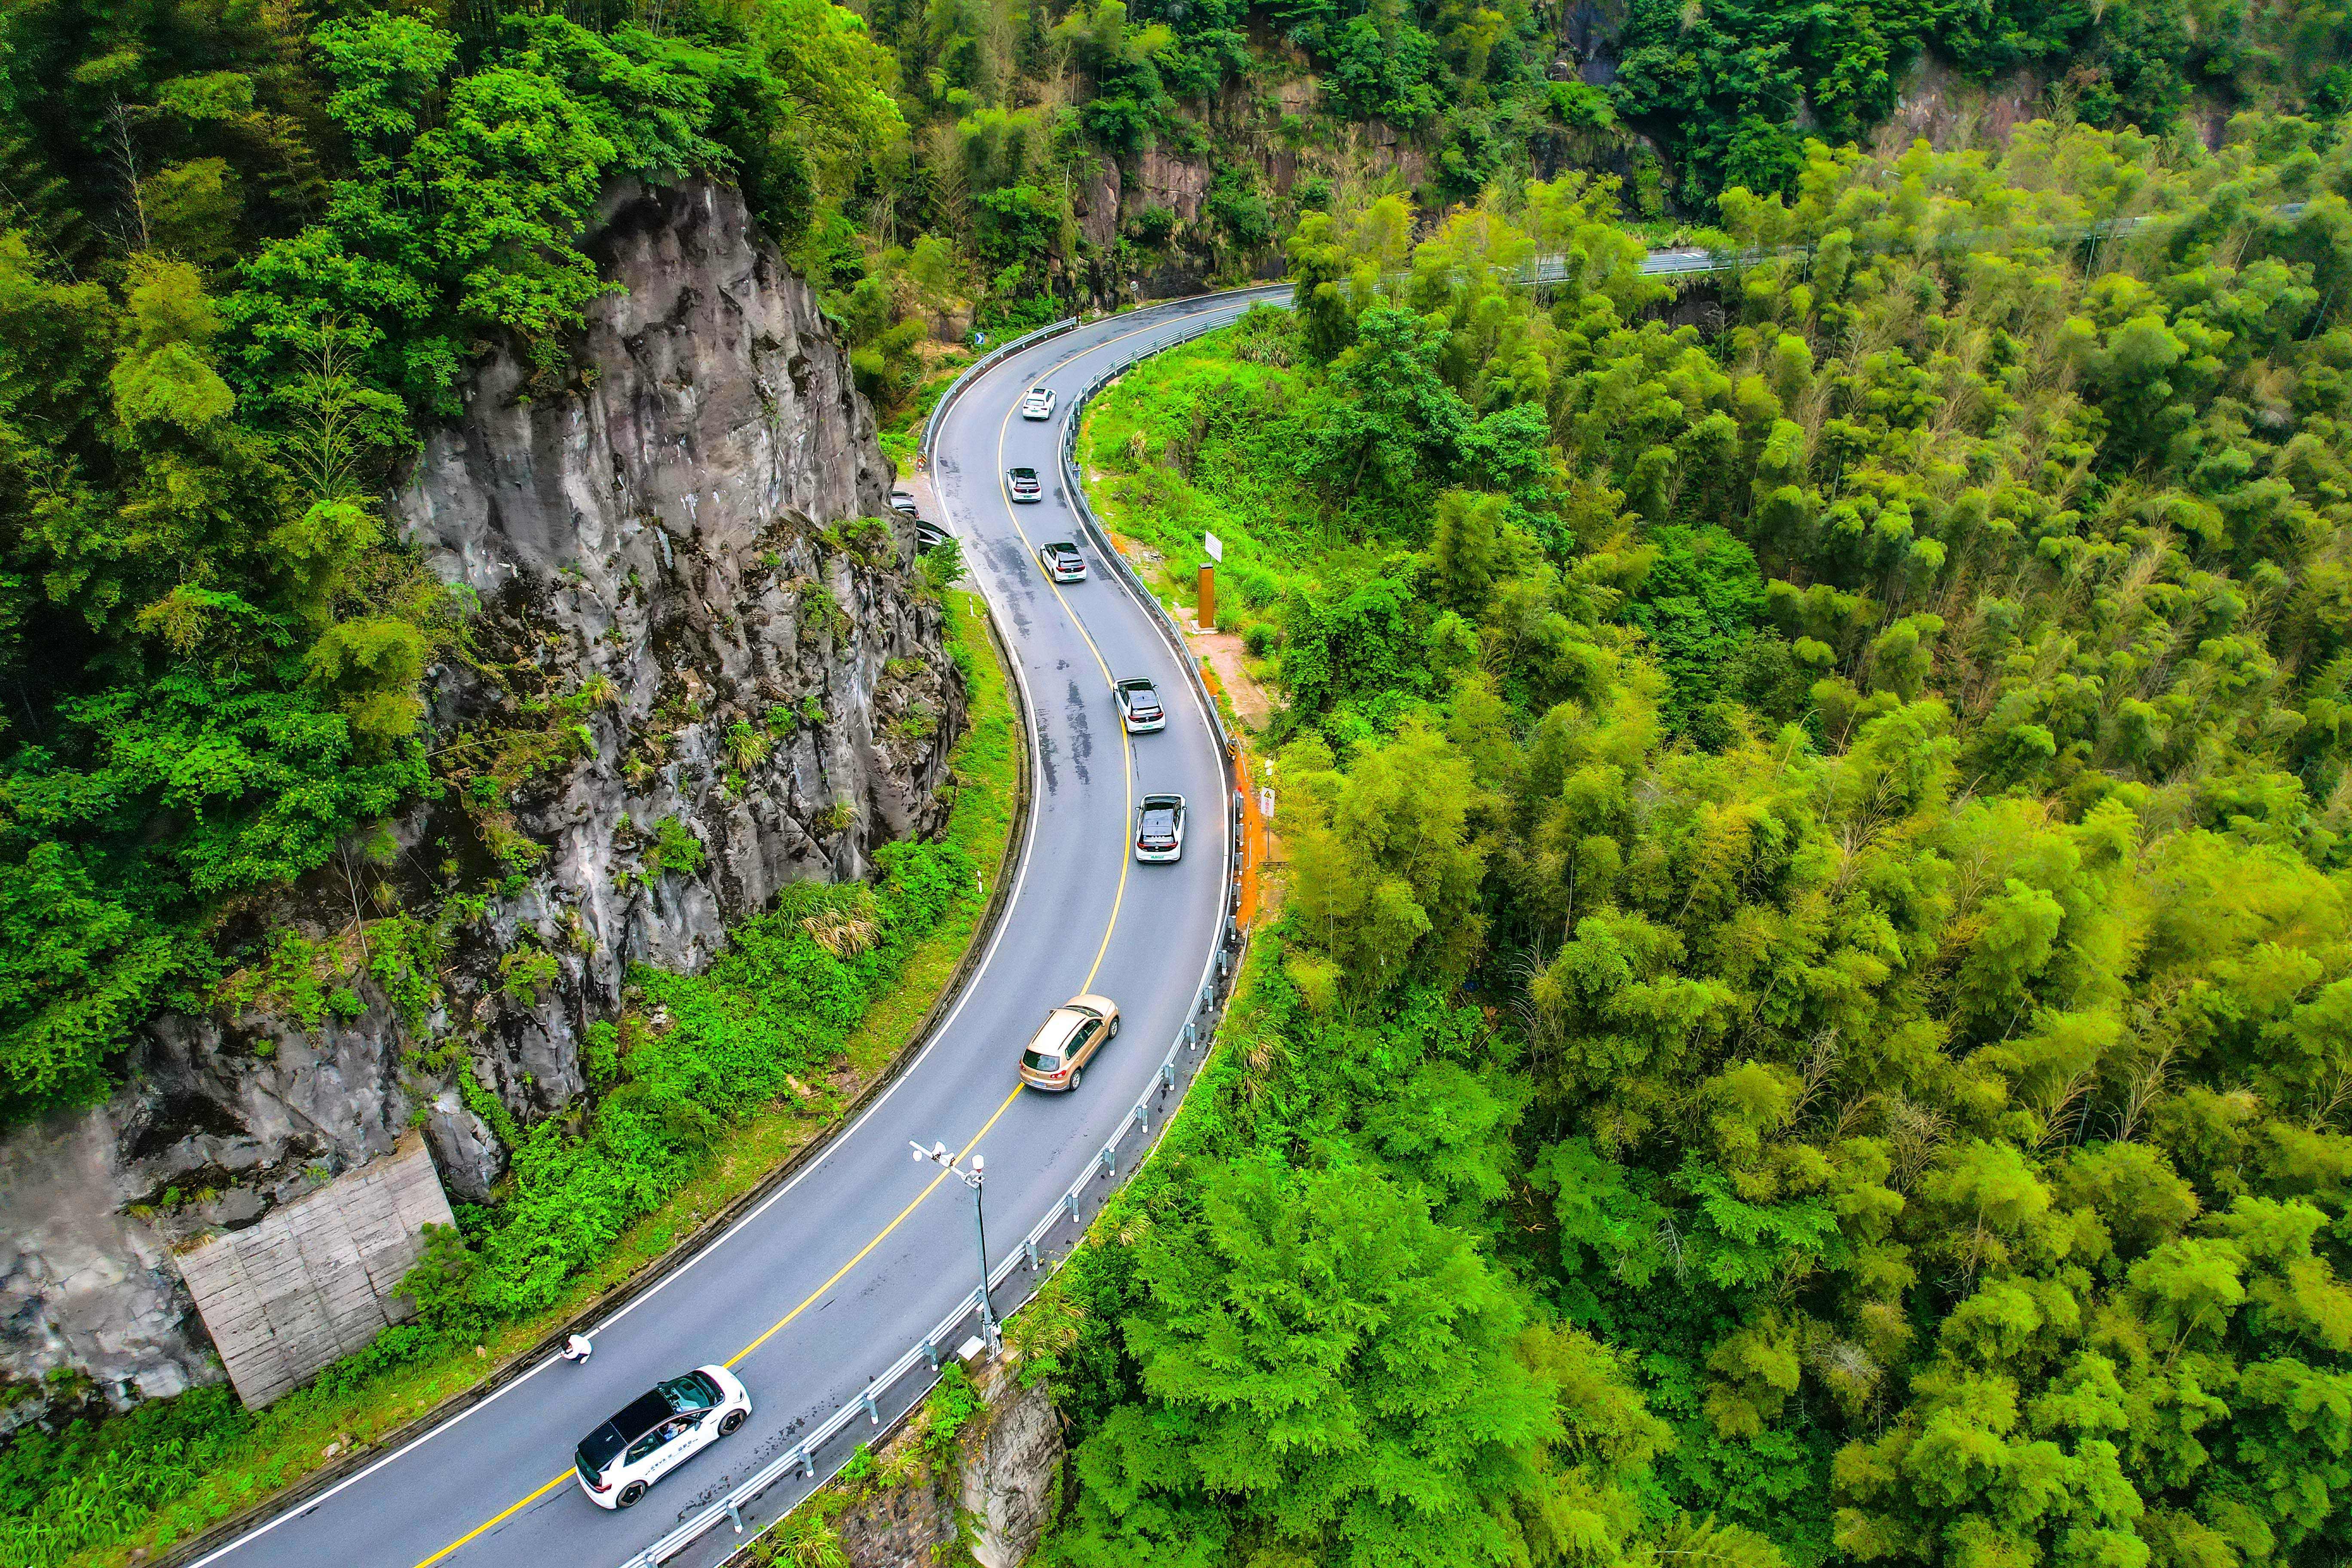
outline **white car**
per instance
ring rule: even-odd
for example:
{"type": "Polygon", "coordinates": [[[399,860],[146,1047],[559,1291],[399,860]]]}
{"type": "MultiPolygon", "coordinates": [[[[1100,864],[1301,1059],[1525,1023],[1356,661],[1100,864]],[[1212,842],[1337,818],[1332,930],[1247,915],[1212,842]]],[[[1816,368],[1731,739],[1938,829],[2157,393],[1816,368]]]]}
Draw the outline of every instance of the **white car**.
{"type": "Polygon", "coordinates": [[[752,1408],[746,1387],[725,1367],[712,1363],[664,1382],[632,1402],[581,1441],[575,1451],[575,1472],[590,1500],[606,1510],[631,1508],[655,1481],[743,1425],[752,1408]]]}
{"type": "Polygon", "coordinates": [[[1156,732],[1166,728],[1165,713],[1154,683],[1147,678],[1128,678],[1115,682],[1115,690],[1124,727],[1129,733],[1156,732]]]}
{"type": "Polygon", "coordinates": [[[1042,386],[1030,388],[1025,395],[1020,409],[1021,415],[1025,420],[1045,420],[1051,417],[1055,405],[1055,396],[1051,389],[1042,386]]]}
{"type": "Polygon", "coordinates": [[[1083,581],[1087,575],[1087,565],[1084,556],[1074,542],[1065,541],[1050,542],[1039,548],[1038,560],[1051,579],[1057,584],[1083,581]]]}
{"type": "Polygon", "coordinates": [[[1151,864],[1180,861],[1182,851],[1185,804],[1181,795],[1157,794],[1144,795],[1139,809],[1134,853],[1136,860],[1151,864]]]}

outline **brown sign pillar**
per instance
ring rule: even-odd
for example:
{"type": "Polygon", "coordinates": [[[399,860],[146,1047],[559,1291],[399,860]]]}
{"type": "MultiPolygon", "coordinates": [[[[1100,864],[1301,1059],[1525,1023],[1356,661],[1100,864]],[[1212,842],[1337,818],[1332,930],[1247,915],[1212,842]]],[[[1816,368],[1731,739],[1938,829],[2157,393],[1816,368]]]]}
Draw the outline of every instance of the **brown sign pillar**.
{"type": "Polygon", "coordinates": [[[1197,624],[1203,632],[1214,629],[1214,607],[1213,564],[1204,563],[1199,568],[1197,624]]]}

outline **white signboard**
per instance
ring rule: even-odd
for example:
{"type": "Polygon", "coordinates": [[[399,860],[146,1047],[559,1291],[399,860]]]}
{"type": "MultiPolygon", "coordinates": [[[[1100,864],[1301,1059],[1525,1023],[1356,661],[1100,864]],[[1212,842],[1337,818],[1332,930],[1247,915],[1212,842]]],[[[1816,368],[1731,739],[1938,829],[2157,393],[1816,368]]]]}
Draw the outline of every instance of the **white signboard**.
{"type": "Polygon", "coordinates": [[[1222,543],[1213,533],[1204,533],[1204,543],[1205,549],[1212,561],[1221,563],[1223,552],[1222,543]]]}

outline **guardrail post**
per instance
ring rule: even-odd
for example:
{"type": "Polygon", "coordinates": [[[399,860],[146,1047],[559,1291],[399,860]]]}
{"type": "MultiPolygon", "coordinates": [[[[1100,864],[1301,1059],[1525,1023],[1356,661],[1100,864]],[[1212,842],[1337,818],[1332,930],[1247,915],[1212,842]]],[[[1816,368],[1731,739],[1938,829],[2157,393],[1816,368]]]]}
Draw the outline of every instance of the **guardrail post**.
{"type": "Polygon", "coordinates": [[[1038,1245],[1034,1239],[1025,1239],[1024,1245],[1028,1268],[1034,1272],[1040,1268],[1041,1265],[1038,1245]]]}
{"type": "Polygon", "coordinates": [[[1160,1074],[1163,1090],[1174,1089],[1175,1084],[1175,1068],[1172,1057],[1161,1064],[1160,1074]]]}
{"type": "Polygon", "coordinates": [[[929,1370],[935,1374],[940,1369],[937,1346],[926,1338],[920,1347],[929,1370]]]}
{"type": "Polygon", "coordinates": [[[870,1386],[863,1394],[863,1405],[871,1424],[878,1426],[879,1417],[876,1401],[870,1386]]]}
{"type": "Polygon", "coordinates": [[[1148,1137],[1150,1131],[1149,1120],[1150,1107],[1148,1096],[1139,1101],[1135,1109],[1135,1113],[1141,1130],[1148,1137]]]}
{"type": "Polygon", "coordinates": [[[736,1502],[730,1500],[726,1510],[735,1534],[742,1534],[744,1527],[740,1507],[736,1502]]]}
{"type": "Polygon", "coordinates": [[[1108,1176],[1115,1178],[1117,1173],[1115,1150],[1113,1146],[1106,1145],[1100,1155],[1100,1163],[1105,1173],[1108,1176]]]}
{"type": "Polygon", "coordinates": [[[1066,1205],[1070,1220],[1074,1223],[1079,1221],[1079,1194],[1075,1187],[1066,1194],[1066,1205]]]}
{"type": "Polygon", "coordinates": [[[802,1470],[804,1477],[813,1477],[814,1468],[814,1452],[810,1447],[803,1445],[799,1451],[802,1470]]]}

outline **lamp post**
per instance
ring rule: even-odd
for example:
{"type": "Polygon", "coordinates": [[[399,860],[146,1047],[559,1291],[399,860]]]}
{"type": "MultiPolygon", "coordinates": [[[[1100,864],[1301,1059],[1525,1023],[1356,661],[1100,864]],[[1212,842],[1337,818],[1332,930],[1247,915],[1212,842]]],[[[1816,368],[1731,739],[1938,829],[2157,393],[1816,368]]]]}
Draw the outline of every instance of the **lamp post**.
{"type": "Polygon", "coordinates": [[[965,1184],[974,1193],[976,1227],[979,1253],[980,1279],[979,1310],[982,1328],[992,1356],[1001,1351],[1001,1335],[989,1298],[989,1275],[984,1217],[984,1157],[975,1152],[971,1157],[969,1169],[964,1169],[943,1143],[936,1142],[929,1149],[910,1140],[915,1161],[936,1163],[965,1184]]]}

